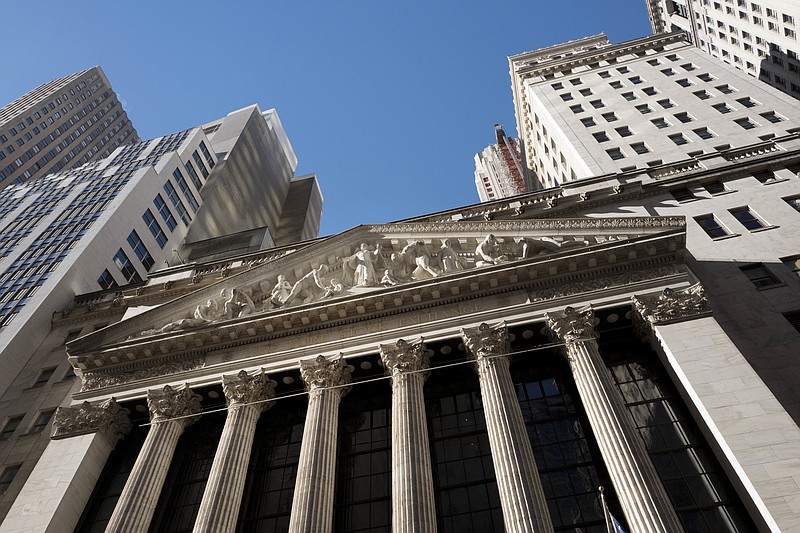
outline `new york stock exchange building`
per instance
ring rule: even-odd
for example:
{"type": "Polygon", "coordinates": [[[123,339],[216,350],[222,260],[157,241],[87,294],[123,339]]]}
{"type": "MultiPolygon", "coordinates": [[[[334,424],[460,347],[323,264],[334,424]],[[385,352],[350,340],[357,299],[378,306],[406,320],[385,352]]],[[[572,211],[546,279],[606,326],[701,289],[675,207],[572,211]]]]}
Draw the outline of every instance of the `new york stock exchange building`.
{"type": "Polygon", "coordinates": [[[632,185],[620,178],[612,183],[586,183],[389,224],[363,225],[337,235],[270,251],[164,269],[140,286],[79,296],[73,314],[53,320],[57,330],[104,314],[114,323],[67,343],[68,358],[81,383],[54,415],[52,436],[6,518],[3,531],[210,532],[486,532],[607,531],[598,487],[603,487],[609,511],[629,532],[788,531],[798,512],[786,509],[766,471],[780,463],[780,454],[756,455],[754,441],[779,432],[796,445],[798,428],[716,316],[713,271],[688,264],[686,217],[632,213],[612,206],[664,204],[663,185],[632,185]],[[722,393],[742,415],[729,417],[718,399],[722,393]]]}

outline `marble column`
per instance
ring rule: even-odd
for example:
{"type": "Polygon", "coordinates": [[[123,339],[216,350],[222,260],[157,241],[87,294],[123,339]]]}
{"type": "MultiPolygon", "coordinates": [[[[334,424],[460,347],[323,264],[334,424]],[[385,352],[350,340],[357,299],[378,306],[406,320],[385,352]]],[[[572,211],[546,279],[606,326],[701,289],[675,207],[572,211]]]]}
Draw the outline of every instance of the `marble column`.
{"type": "Polygon", "coordinates": [[[177,389],[167,385],[162,390],[148,390],[148,404],[151,421],[151,427],[107,526],[106,533],[146,533],[153,516],[178,440],[184,429],[196,421],[200,410],[200,397],[192,392],[187,385],[177,389]]]}
{"type": "Polygon", "coordinates": [[[553,531],[553,526],[516,392],[510,373],[510,342],[504,322],[492,327],[485,323],[476,328],[462,329],[462,336],[470,356],[476,361],[488,433],[501,502],[506,533],[553,531]]]}
{"type": "Polygon", "coordinates": [[[118,442],[131,428],[127,410],[119,407],[113,398],[98,404],[85,402],[81,405],[59,408],[54,415],[52,440],[47,446],[0,526],[0,532],[9,533],[36,531],[44,532],[73,531],[90,497],[110,453],[118,442]]]}
{"type": "Polygon", "coordinates": [[[580,397],[631,531],[646,533],[669,533],[683,531],[683,527],[673,508],[621,396],[614,383],[610,372],[603,361],[599,352],[593,311],[590,307],[579,310],[568,307],[563,311],[546,314],[548,326],[555,337],[564,342],[567,357],[580,397]]]}
{"type": "Polygon", "coordinates": [[[236,527],[239,510],[243,494],[256,426],[261,413],[274,404],[263,400],[273,397],[276,383],[268,379],[263,370],[251,376],[243,369],[236,376],[223,376],[222,381],[228,407],[227,417],[212,466],[193,531],[195,533],[220,533],[233,532],[236,527]]]}
{"type": "Polygon", "coordinates": [[[430,452],[423,392],[424,383],[428,376],[430,353],[421,341],[409,343],[401,339],[394,345],[380,345],[381,360],[392,379],[392,533],[433,533],[437,532],[430,452]]]}
{"type": "Polygon", "coordinates": [[[341,356],[331,359],[319,356],[313,360],[300,362],[301,376],[308,391],[309,401],[301,444],[301,448],[289,527],[289,533],[324,533],[332,531],[339,406],[341,398],[348,389],[345,385],[349,383],[351,369],[341,356]]]}

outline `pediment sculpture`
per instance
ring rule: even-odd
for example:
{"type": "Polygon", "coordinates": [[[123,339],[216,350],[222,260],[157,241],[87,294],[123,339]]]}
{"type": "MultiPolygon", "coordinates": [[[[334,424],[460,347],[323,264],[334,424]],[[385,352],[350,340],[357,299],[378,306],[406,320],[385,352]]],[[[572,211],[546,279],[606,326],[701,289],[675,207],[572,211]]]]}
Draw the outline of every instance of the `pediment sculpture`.
{"type": "Polygon", "coordinates": [[[221,321],[319,301],[339,295],[356,294],[368,289],[375,290],[438,277],[552,253],[565,246],[588,245],[587,241],[558,241],[545,237],[507,237],[501,240],[491,233],[483,237],[467,239],[475,243],[475,248],[463,247],[464,239],[440,238],[438,247],[433,252],[425,241],[418,239],[411,240],[398,251],[390,244],[378,242],[375,246],[363,242],[358,245],[355,252],[328,264],[324,263],[314,266],[291,282],[292,274],[281,271],[273,284],[266,280],[247,286],[223,288],[218,296],[196,306],[191,315],[170,322],[162,326],[142,331],[138,336],[147,336],[198,328],[221,321]]]}

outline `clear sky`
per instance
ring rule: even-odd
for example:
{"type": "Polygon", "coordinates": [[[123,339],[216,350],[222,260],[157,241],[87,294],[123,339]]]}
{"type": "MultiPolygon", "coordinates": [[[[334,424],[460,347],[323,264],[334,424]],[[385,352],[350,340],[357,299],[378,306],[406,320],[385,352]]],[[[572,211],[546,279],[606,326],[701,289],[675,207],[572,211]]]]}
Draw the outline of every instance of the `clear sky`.
{"type": "Polygon", "coordinates": [[[339,232],[358,224],[387,222],[477,202],[473,156],[494,141],[493,123],[503,123],[508,135],[516,135],[507,56],[603,32],[615,43],[650,34],[644,0],[608,0],[374,1],[176,1],[72,1],[45,2],[28,0],[5,6],[0,59],[0,107],[45,81],[101,64],[142,138],[148,139],[195,126],[256,102],[263,109],[276,108],[299,159],[297,174],[317,173],[325,199],[321,235],[339,232]]]}

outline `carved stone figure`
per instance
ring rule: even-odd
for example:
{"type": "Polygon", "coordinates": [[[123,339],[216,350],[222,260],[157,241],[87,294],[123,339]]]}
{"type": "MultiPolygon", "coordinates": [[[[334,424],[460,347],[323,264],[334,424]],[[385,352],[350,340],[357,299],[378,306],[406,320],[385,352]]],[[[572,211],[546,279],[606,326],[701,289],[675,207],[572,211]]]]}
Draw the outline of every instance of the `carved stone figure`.
{"type": "Polygon", "coordinates": [[[342,286],[332,281],[328,285],[321,279],[328,271],[328,266],[323,264],[310,272],[301,278],[293,285],[292,289],[284,302],[286,306],[291,305],[299,300],[299,303],[307,303],[331,296],[341,291],[342,286]]]}
{"type": "Polygon", "coordinates": [[[292,286],[286,279],[284,275],[278,275],[277,281],[271,292],[270,300],[272,304],[278,307],[284,304],[292,290],[292,286]]]}
{"type": "Polygon", "coordinates": [[[96,432],[104,434],[110,442],[114,443],[128,433],[132,426],[128,417],[129,411],[119,406],[113,397],[98,404],[94,405],[87,401],[78,406],[59,407],[55,413],[53,425],[53,439],[58,439],[96,432]]]}
{"type": "Polygon", "coordinates": [[[380,247],[372,252],[366,243],[362,243],[358,252],[343,260],[343,279],[344,283],[354,287],[366,286],[365,287],[378,285],[379,281],[376,268],[376,264],[381,256],[380,247]]]}
{"type": "Polygon", "coordinates": [[[459,271],[464,269],[464,262],[452,248],[450,239],[443,239],[438,255],[439,262],[442,270],[445,272],[459,271]]]}
{"type": "Polygon", "coordinates": [[[419,240],[405,246],[401,252],[401,256],[406,264],[412,269],[411,278],[417,280],[428,279],[440,275],[431,265],[431,258],[423,241],[419,240]]]}
{"type": "Polygon", "coordinates": [[[489,266],[498,264],[507,261],[507,256],[502,254],[501,255],[500,245],[493,234],[489,234],[484,239],[477,247],[475,252],[476,258],[476,267],[489,266]]]}
{"type": "Polygon", "coordinates": [[[221,290],[221,297],[226,298],[224,305],[224,317],[228,319],[247,316],[255,311],[255,306],[252,300],[246,293],[239,289],[235,288],[221,290]]]}
{"type": "Polygon", "coordinates": [[[703,287],[700,283],[681,289],[665,288],[660,295],[650,295],[634,296],[633,300],[637,310],[642,317],[653,323],[669,322],[699,316],[710,312],[711,308],[703,287]]]}
{"type": "Polygon", "coordinates": [[[387,267],[381,280],[381,284],[388,286],[394,286],[400,283],[407,282],[410,278],[406,264],[401,258],[398,253],[392,253],[390,258],[386,265],[387,267]]]}

